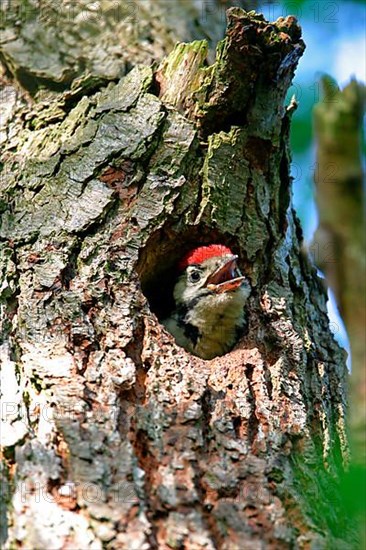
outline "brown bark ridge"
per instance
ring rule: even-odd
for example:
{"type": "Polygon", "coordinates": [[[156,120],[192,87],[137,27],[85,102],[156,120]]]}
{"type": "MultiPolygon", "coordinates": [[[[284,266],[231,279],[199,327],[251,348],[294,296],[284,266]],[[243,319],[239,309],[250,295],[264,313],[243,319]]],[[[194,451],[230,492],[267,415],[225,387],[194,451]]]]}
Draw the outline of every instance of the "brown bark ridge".
{"type": "Polygon", "coordinates": [[[178,45],[154,73],[147,65],[136,65],[125,77],[90,90],[87,78],[45,103],[39,99],[8,116],[1,177],[1,350],[4,402],[2,479],[4,488],[3,545],[7,548],[235,549],[284,548],[352,548],[354,535],[338,493],[339,477],[347,460],[345,370],[344,355],[332,337],[326,312],[326,293],[307,257],[301,254],[301,228],[291,207],[288,134],[294,103],[284,108],[285,96],[304,46],[296,19],[290,17],[269,23],[259,14],[230,9],[226,37],[218,46],[215,64],[209,66],[205,58],[206,42],[178,45]],[[240,266],[253,285],[247,312],[248,329],[232,352],[210,361],[199,360],[178,347],[159,322],[168,308],[175,261],[194,244],[224,242],[240,255],[240,266]]]}
{"type": "Polygon", "coordinates": [[[317,160],[315,178],[319,219],[319,224],[312,247],[315,253],[315,261],[324,272],[335,295],[339,309],[346,326],[350,340],[352,365],[350,404],[350,415],[355,459],[364,466],[366,462],[366,380],[365,376],[366,354],[366,314],[365,213],[365,192],[363,186],[362,147],[362,127],[366,98],[366,89],[364,85],[353,80],[341,91],[329,77],[324,77],[322,81],[323,97],[314,109],[314,119],[317,142],[317,160]]]}

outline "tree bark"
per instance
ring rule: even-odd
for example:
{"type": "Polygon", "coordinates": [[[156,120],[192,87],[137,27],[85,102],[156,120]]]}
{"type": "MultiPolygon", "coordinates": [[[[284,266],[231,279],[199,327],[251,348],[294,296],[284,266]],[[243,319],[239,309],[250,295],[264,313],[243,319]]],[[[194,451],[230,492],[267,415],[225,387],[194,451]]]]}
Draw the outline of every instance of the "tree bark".
{"type": "MultiPolygon", "coordinates": [[[[291,207],[288,134],[294,103],[284,108],[285,95],[304,47],[296,19],[289,17],[270,24],[261,16],[231,8],[226,38],[218,45],[215,64],[207,65],[207,43],[178,44],[154,71],[140,48],[127,50],[132,69],[125,77],[105,66],[101,51],[76,54],[84,63],[60,89],[55,84],[65,72],[55,67],[55,76],[38,75],[33,88],[6,49],[6,79],[16,78],[7,88],[6,135],[1,176],[2,372],[5,381],[3,486],[9,530],[1,535],[6,548],[151,548],[222,549],[354,547],[354,534],[337,489],[348,454],[345,427],[345,357],[331,335],[326,310],[326,293],[309,259],[301,253],[301,228],[291,207]],[[240,255],[240,266],[253,286],[247,312],[248,328],[233,352],[206,362],[180,349],[159,322],[169,307],[175,261],[193,245],[222,241],[240,255]],[[35,96],[32,100],[14,87],[19,82],[35,96]],[[46,98],[41,85],[54,89],[46,98]]],[[[81,25],[70,36],[79,36],[81,25]]]]}

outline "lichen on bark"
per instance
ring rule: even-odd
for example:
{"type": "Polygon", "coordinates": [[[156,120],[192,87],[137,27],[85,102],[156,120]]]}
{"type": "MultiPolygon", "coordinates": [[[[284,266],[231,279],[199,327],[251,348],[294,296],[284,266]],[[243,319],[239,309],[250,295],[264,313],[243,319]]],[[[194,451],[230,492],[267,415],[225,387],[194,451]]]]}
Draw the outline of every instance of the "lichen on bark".
{"type": "Polygon", "coordinates": [[[30,548],[54,546],[92,548],[233,548],[351,547],[352,532],[337,494],[338,475],[348,457],[345,430],[345,360],[328,327],[325,292],[313,266],[301,251],[301,229],[290,202],[288,132],[292,111],[284,106],[285,95],[304,46],[298,24],[292,17],[270,24],[261,17],[235,9],[228,12],[228,32],[210,68],[196,44],[177,47],[198,63],[193,73],[176,51],[154,72],[148,66],[135,66],[127,76],[105,86],[89,87],[70,102],[70,90],[60,93],[50,105],[37,103],[9,121],[8,135],[16,135],[5,150],[1,182],[2,204],[2,263],[3,337],[24,399],[26,433],[6,449],[6,462],[14,487],[8,543],[30,548]],[[231,353],[211,361],[201,360],[180,349],[159,322],[172,284],[175,260],[194,243],[226,242],[239,254],[241,266],[253,286],[248,308],[248,330],[231,353]],[[181,87],[177,106],[166,94],[173,83],[181,87]],[[174,71],[166,71],[174,58],[174,71]]]}

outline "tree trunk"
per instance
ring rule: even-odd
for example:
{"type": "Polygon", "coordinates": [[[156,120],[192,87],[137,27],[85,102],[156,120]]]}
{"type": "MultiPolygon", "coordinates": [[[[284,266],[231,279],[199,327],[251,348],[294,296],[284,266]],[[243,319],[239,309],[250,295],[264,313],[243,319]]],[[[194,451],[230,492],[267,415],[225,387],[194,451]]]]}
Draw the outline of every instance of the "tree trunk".
{"type": "MultiPolygon", "coordinates": [[[[107,15],[98,21],[101,31],[94,51],[82,18],[62,43],[77,41],[73,75],[58,66],[71,56],[47,57],[54,76],[45,73],[36,52],[39,42],[24,39],[37,30],[38,20],[19,38],[5,43],[6,78],[16,80],[4,87],[7,106],[1,187],[2,359],[5,422],[3,428],[4,458],[2,472],[8,530],[2,533],[5,548],[184,548],[188,549],[353,548],[354,534],[337,489],[347,459],[345,369],[344,355],[331,336],[326,310],[326,293],[309,260],[301,253],[301,230],[290,204],[288,133],[295,102],[286,109],[283,101],[304,46],[296,19],[289,17],[270,24],[261,16],[231,8],[226,38],[218,45],[215,64],[207,65],[207,43],[178,44],[156,70],[138,63],[151,61],[143,48],[127,46],[129,63],[135,67],[119,80],[126,66],[118,65],[118,55],[102,57],[114,42],[107,15]],[[159,322],[170,308],[175,262],[193,245],[213,242],[230,245],[240,258],[240,266],[253,288],[247,309],[247,330],[233,352],[206,362],[180,349],[159,322]],[[18,63],[26,53],[38,64],[39,76],[18,63]],[[36,96],[32,100],[16,89],[16,81],[36,96]]],[[[153,59],[171,47],[168,38],[160,48],[152,22],[153,59]]],[[[149,28],[139,19],[136,28],[149,28]]]]}
{"type": "Polygon", "coordinates": [[[364,85],[353,80],[342,92],[330,78],[323,78],[323,97],[314,110],[316,135],[318,144],[317,157],[316,184],[320,223],[314,238],[315,259],[319,267],[323,270],[336,297],[337,303],[349,335],[352,355],[351,400],[351,423],[354,446],[354,458],[364,467],[366,459],[365,433],[366,429],[366,391],[365,368],[366,361],[365,324],[366,271],[365,264],[365,192],[363,188],[362,147],[362,124],[365,110],[366,90],[364,85]]]}

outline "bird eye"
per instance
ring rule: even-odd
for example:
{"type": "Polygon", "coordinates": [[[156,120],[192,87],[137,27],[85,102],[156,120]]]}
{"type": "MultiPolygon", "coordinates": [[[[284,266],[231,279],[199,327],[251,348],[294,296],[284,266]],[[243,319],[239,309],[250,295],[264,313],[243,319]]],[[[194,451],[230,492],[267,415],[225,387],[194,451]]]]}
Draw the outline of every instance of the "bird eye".
{"type": "Polygon", "coordinates": [[[189,276],[190,282],[195,283],[196,283],[201,280],[201,275],[199,271],[195,270],[196,271],[192,271],[189,276]]]}

